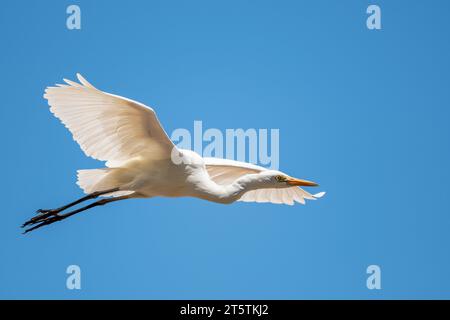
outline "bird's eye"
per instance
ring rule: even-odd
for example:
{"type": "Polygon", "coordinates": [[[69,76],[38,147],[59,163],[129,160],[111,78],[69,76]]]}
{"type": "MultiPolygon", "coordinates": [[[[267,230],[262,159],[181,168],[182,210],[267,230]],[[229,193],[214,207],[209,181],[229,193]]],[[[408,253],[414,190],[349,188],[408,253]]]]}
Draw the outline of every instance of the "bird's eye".
{"type": "Polygon", "coordinates": [[[279,182],[283,182],[285,180],[283,176],[279,175],[274,178],[279,182]]]}

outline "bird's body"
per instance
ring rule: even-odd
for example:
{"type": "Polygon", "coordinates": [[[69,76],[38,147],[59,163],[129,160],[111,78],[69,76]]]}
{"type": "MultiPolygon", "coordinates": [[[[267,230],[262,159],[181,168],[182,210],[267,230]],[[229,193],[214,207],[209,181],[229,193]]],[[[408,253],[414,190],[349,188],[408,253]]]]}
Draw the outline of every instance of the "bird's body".
{"type": "Polygon", "coordinates": [[[88,196],[60,208],[51,210],[39,210],[40,214],[28,221],[24,225],[35,225],[29,231],[60,220],[92,207],[114,201],[133,198],[168,197],[194,197],[219,203],[228,204],[237,201],[282,203],[291,205],[295,202],[305,203],[305,199],[315,199],[321,197],[324,193],[312,195],[298,186],[317,186],[312,182],[293,178],[281,172],[267,169],[253,164],[218,158],[203,158],[194,151],[179,149],[172,143],[159,122],[153,109],[135,101],[98,90],[78,74],[79,83],[65,80],[67,84],[47,88],[44,96],[48,101],[52,111],[71,132],[85,154],[99,160],[106,161],[106,168],[79,170],[77,183],[88,196]],[[109,197],[82,208],[65,214],[59,213],[74,205],[100,196],[109,197]]]}
{"type": "MultiPolygon", "coordinates": [[[[176,149],[183,161],[179,163],[166,159],[151,160],[145,157],[137,157],[126,162],[120,167],[79,171],[79,184],[88,194],[96,191],[107,190],[116,187],[125,191],[117,191],[106,195],[120,195],[127,194],[135,198],[148,198],[157,196],[166,197],[195,197],[214,202],[226,204],[234,202],[240,199],[244,193],[251,191],[265,188],[264,181],[259,181],[260,173],[249,173],[229,183],[219,184],[212,179],[208,171],[213,159],[209,158],[203,158],[192,150],[176,149]],[[98,181],[88,185],[83,185],[83,179],[89,179],[83,175],[84,172],[98,177],[98,181]]],[[[245,166],[250,170],[265,170],[264,168],[249,164],[245,166]]],[[[283,174],[279,171],[266,170],[266,174],[283,174]]],[[[305,192],[299,192],[307,198],[314,198],[305,192]]],[[[236,161],[229,161],[226,163],[241,164],[236,161]]]]}

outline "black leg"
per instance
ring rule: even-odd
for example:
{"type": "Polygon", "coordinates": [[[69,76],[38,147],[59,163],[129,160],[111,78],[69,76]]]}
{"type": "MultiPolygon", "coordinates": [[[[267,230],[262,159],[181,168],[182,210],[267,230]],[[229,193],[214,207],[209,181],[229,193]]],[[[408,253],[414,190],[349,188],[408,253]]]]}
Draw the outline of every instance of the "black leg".
{"type": "Polygon", "coordinates": [[[44,226],[63,220],[71,216],[76,214],[94,207],[104,205],[111,202],[122,200],[130,198],[127,194],[126,196],[121,196],[119,197],[102,199],[88,205],[79,209],[74,210],[65,214],[53,214],[41,220],[29,223],[29,224],[36,225],[26,230],[25,230],[24,234],[37,229],[44,226]]]}
{"type": "Polygon", "coordinates": [[[55,215],[64,210],[78,204],[87,200],[94,199],[104,194],[114,192],[119,190],[119,188],[115,188],[107,190],[94,192],[87,195],[75,201],[61,207],[54,209],[41,209],[37,210],[38,215],[29,220],[22,225],[22,227],[24,227],[28,225],[37,223],[44,220],[49,217],[55,215]]]}

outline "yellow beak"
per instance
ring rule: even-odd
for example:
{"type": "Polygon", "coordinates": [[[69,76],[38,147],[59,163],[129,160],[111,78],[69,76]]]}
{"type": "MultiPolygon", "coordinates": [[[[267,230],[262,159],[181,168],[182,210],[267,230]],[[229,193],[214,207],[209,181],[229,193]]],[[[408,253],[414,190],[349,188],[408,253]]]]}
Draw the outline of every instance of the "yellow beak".
{"type": "Polygon", "coordinates": [[[313,187],[314,186],[318,186],[318,184],[314,182],[300,179],[292,178],[287,178],[286,181],[289,185],[294,186],[309,186],[313,187]]]}

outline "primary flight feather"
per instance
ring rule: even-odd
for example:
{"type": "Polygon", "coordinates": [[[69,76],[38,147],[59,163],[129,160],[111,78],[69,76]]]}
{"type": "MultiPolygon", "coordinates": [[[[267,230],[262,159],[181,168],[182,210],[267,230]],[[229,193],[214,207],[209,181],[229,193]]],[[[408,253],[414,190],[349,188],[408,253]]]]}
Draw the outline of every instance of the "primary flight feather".
{"type": "Polygon", "coordinates": [[[292,205],[296,202],[304,204],[306,199],[315,200],[325,193],[310,194],[300,186],[317,186],[316,183],[291,177],[279,171],[271,170],[249,163],[217,158],[204,158],[192,151],[176,148],[162,127],[153,109],[133,100],[104,92],[96,88],[78,73],[79,83],[64,79],[66,84],[49,87],[45,90],[44,98],[48,100],[50,110],[70,131],[76,141],[87,156],[106,162],[106,168],[96,169],[78,170],[78,184],[87,195],[80,199],[56,209],[38,210],[38,215],[24,223],[22,227],[31,226],[26,232],[51,224],[93,207],[115,201],[133,198],[148,198],[156,196],[173,197],[190,196],[225,204],[237,201],[252,202],[267,202],[292,205]],[[66,213],[61,212],[79,203],[102,196],[104,198],[79,209],[66,213]]]}

